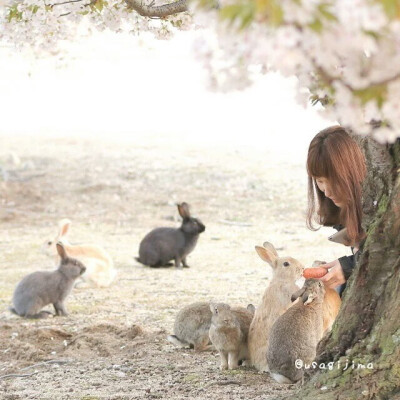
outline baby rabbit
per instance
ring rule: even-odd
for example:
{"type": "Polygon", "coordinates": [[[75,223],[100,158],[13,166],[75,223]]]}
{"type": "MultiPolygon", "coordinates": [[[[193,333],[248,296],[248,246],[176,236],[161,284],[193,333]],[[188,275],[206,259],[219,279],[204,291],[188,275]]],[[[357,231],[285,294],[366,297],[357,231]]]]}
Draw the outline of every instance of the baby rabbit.
{"type": "Polygon", "coordinates": [[[267,360],[271,376],[279,383],[294,383],[303,378],[304,370],[296,367],[296,360],[301,360],[303,364],[309,364],[315,359],[317,345],[323,335],[323,305],[325,290],[323,283],[317,279],[307,279],[302,288],[292,295],[292,302],[301,296],[301,300],[296,303],[277,319],[270,332],[267,360]]]}
{"type": "Polygon", "coordinates": [[[84,263],[86,267],[86,273],[80,278],[85,282],[85,286],[107,287],[112,283],[116,276],[116,271],[114,268],[113,262],[109,254],[100,246],[87,244],[81,245],[71,245],[66,238],[72,222],[68,219],[63,219],[58,222],[59,227],[59,231],[55,239],[46,241],[44,245],[44,252],[50,256],[55,256],[58,262],[59,258],[57,254],[56,245],[59,242],[63,244],[68,254],[73,257],[84,263]]]}
{"type": "Polygon", "coordinates": [[[248,343],[250,359],[250,364],[260,371],[268,371],[267,359],[266,358],[270,330],[277,318],[285,312],[291,305],[291,295],[300,288],[294,283],[302,276],[304,266],[298,261],[290,257],[279,257],[277,252],[271,243],[265,242],[262,247],[256,246],[256,250],[261,259],[269,263],[273,271],[272,279],[265,291],[260,304],[257,308],[250,327],[248,343]]]}
{"type": "Polygon", "coordinates": [[[223,303],[211,303],[210,307],[212,314],[211,324],[209,332],[209,336],[212,343],[219,352],[221,359],[220,370],[231,369],[236,369],[240,360],[244,360],[248,359],[248,353],[247,340],[249,328],[255,311],[253,304],[248,305],[247,309],[241,308],[232,308],[228,305],[223,303]]]}
{"type": "Polygon", "coordinates": [[[184,219],[180,228],[173,228],[165,227],[157,228],[148,233],[143,239],[140,244],[139,251],[139,257],[135,259],[141,263],[153,267],[159,267],[167,265],[169,261],[174,260],[176,267],[181,267],[181,262],[184,267],[188,268],[186,260],[187,255],[194,250],[200,233],[204,232],[205,227],[200,220],[190,216],[189,207],[187,203],[177,205],[180,216],[184,219]]]}
{"type": "Polygon", "coordinates": [[[168,335],[167,340],[177,346],[182,347],[188,346],[193,347],[195,351],[202,351],[210,349],[209,342],[210,342],[209,333],[211,322],[212,313],[210,309],[210,303],[206,302],[198,302],[185,306],[177,315],[174,325],[174,335],[168,335]]]}
{"type": "MultiPolygon", "coordinates": [[[[325,288],[325,293],[323,305],[323,325],[324,335],[331,330],[333,324],[340,310],[341,304],[341,299],[338,293],[333,289],[329,288],[325,288]]],[[[317,261],[317,260],[313,262],[312,267],[317,267],[320,265],[327,263],[323,261],[317,261]]]]}
{"type": "Polygon", "coordinates": [[[72,288],[74,281],[85,272],[85,267],[80,261],[68,257],[65,249],[62,243],[57,243],[56,248],[61,260],[58,269],[52,272],[42,271],[38,271],[30,274],[23,278],[18,284],[14,292],[13,299],[14,308],[9,309],[19,316],[30,318],[44,318],[48,316],[49,312],[39,310],[51,303],[54,306],[56,314],[66,316],[67,314],[64,304],[65,300],[72,288]]]}

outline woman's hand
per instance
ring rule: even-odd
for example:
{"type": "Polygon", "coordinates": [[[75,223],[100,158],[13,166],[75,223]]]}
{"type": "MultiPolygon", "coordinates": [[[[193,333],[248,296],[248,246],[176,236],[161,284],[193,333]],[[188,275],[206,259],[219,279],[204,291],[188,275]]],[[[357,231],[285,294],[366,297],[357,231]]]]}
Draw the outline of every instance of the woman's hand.
{"type": "Polygon", "coordinates": [[[319,265],[319,266],[328,270],[328,273],[323,277],[319,279],[324,283],[324,284],[326,288],[331,288],[333,289],[342,284],[346,282],[340,262],[337,260],[335,260],[331,262],[326,264],[319,265]]]}

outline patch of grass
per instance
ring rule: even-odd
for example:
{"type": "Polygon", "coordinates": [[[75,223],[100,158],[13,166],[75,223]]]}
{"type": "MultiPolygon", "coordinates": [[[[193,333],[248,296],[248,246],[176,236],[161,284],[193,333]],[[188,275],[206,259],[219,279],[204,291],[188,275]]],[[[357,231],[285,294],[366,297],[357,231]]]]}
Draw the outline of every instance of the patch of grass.
{"type": "Polygon", "coordinates": [[[183,381],[187,383],[196,383],[200,381],[201,379],[201,377],[199,375],[195,374],[189,374],[184,377],[183,381]]]}

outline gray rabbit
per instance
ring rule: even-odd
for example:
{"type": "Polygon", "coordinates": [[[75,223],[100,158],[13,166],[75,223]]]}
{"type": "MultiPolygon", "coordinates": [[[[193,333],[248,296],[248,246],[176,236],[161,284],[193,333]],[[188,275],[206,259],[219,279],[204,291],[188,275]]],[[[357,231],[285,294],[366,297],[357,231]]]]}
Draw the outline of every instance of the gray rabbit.
{"type": "Polygon", "coordinates": [[[180,228],[175,228],[163,227],[154,229],[145,236],[141,242],[139,248],[139,256],[136,260],[145,265],[152,267],[159,267],[167,265],[169,261],[174,260],[176,267],[181,267],[181,262],[185,268],[189,267],[186,261],[187,255],[193,251],[199,238],[199,234],[205,231],[205,227],[202,222],[198,219],[191,217],[188,204],[184,203],[177,205],[180,216],[184,219],[180,228]]]}
{"type": "Polygon", "coordinates": [[[11,311],[20,316],[28,318],[44,318],[48,317],[50,313],[46,311],[39,311],[48,304],[53,304],[55,309],[56,315],[67,315],[64,302],[73,287],[74,281],[84,273],[86,269],[84,265],[79,261],[68,257],[64,247],[61,243],[57,243],[56,247],[61,260],[58,269],[52,272],[44,271],[38,271],[25,276],[18,284],[14,292],[13,299],[13,304],[14,308],[10,308],[11,311]]]}
{"type": "Polygon", "coordinates": [[[212,313],[211,327],[210,325],[209,336],[212,343],[219,352],[221,359],[220,370],[231,369],[237,369],[239,361],[248,359],[248,351],[247,340],[250,325],[254,315],[255,309],[253,305],[249,304],[246,309],[241,307],[231,308],[228,304],[220,303],[213,303],[209,305],[212,313]]]}
{"type": "Polygon", "coordinates": [[[292,295],[292,302],[300,298],[296,303],[277,319],[270,332],[269,343],[267,354],[267,361],[272,378],[281,383],[294,383],[302,379],[305,371],[296,365],[296,360],[300,360],[304,364],[309,364],[315,359],[317,345],[323,335],[323,305],[325,290],[323,283],[317,279],[307,279],[302,288],[292,295]]]}
{"type": "Polygon", "coordinates": [[[210,303],[206,302],[197,302],[186,306],[177,314],[174,325],[174,335],[169,335],[166,339],[176,346],[181,347],[189,346],[194,348],[195,351],[202,351],[210,349],[209,329],[210,329],[212,313],[210,309],[210,303]]]}

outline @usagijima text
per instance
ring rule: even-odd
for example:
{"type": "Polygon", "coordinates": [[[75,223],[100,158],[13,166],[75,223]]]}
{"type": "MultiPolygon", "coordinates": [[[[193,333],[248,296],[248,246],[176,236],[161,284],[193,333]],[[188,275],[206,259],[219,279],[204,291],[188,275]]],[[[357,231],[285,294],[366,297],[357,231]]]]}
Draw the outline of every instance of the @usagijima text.
{"type": "Polygon", "coordinates": [[[339,362],[317,363],[318,362],[306,363],[300,359],[295,360],[295,367],[298,369],[317,369],[326,370],[341,369],[344,371],[348,369],[373,369],[373,363],[369,363],[365,364],[352,361],[351,362],[347,360],[345,362],[337,361],[339,362]]]}

